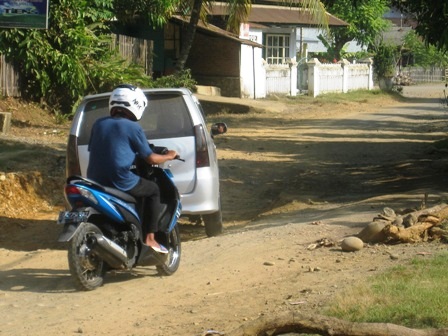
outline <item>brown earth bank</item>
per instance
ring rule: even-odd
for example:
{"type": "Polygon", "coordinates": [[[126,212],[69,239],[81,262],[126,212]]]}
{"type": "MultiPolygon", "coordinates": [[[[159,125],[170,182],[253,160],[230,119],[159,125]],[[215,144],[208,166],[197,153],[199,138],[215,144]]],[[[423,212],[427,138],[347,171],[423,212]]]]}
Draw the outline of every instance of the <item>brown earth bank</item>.
{"type": "Polygon", "coordinates": [[[212,331],[228,333],[241,325],[257,318],[287,311],[318,313],[338,294],[370,276],[414,258],[426,258],[447,249],[447,245],[437,242],[389,245],[367,245],[360,251],[353,253],[342,252],[338,242],[345,237],[358,233],[385,207],[396,209],[431,207],[447,200],[447,153],[433,144],[446,138],[447,111],[440,103],[443,84],[404,87],[404,99],[383,96],[362,101],[325,103],[320,101],[281,98],[254,101],[200,96],[203,106],[211,112],[210,121],[225,121],[230,128],[227,134],[216,139],[220,163],[223,210],[226,231],[221,237],[206,238],[203,226],[182,223],[183,252],[180,270],[170,277],[159,277],[153,268],[137,268],[130,272],[115,272],[106,276],[105,285],[92,292],[75,292],[68,270],[65,246],[55,242],[60,229],[55,223],[56,214],[64,207],[62,192],[68,124],[60,124],[36,107],[8,99],[0,101],[1,110],[14,113],[11,134],[0,136],[0,300],[0,310],[6,317],[0,325],[1,335],[58,335],[63,334],[114,335],[203,335],[212,331]],[[312,245],[321,240],[334,243],[326,246],[312,245]]]}

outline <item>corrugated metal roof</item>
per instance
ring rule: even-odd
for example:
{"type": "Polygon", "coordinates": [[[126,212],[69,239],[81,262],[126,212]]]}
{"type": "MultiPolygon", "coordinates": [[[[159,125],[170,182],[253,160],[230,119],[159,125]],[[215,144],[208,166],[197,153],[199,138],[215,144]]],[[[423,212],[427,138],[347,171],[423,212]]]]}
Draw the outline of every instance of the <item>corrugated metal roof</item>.
{"type": "MultiPolygon", "coordinates": [[[[261,48],[264,46],[254,41],[246,39],[239,38],[237,35],[222,29],[214,25],[210,24],[205,24],[200,20],[196,29],[199,30],[206,34],[210,34],[223,37],[229,39],[233,40],[242,44],[248,45],[261,48]]],[[[184,17],[175,15],[171,17],[172,20],[180,22],[183,24],[188,24],[190,17],[184,17]]]]}
{"type": "MultiPolygon", "coordinates": [[[[249,23],[254,23],[274,25],[279,25],[312,26],[316,26],[318,25],[311,15],[309,10],[303,8],[283,6],[267,5],[262,5],[252,4],[250,12],[247,21],[249,23]]],[[[228,14],[228,7],[226,4],[218,3],[213,3],[209,9],[211,15],[219,15],[224,16],[228,14]]],[[[330,27],[347,26],[348,24],[344,21],[328,13],[327,12],[328,22],[330,27]]]]}

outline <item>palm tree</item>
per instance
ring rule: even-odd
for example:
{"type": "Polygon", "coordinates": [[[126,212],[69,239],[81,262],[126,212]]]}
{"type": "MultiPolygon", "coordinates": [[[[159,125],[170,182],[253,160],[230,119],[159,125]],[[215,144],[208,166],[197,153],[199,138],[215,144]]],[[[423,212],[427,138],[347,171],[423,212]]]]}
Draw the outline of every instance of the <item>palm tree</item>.
{"type": "MultiPolygon", "coordinates": [[[[205,15],[203,15],[212,1],[208,0],[192,0],[183,2],[182,2],[180,10],[185,16],[190,16],[190,18],[185,38],[182,45],[179,57],[176,64],[176,71],[181,71],[184,69],[195,35],[197,26],[201,17],[205,21],[205,15]]],[[[229,15],[227,25],[227,30],[237,33],[239,29],[240,24],[246,20],[250,12],[251,4],[257,2],[250,0],[228,0],[223,2],[227,3],[229,10],[229,15]]],[[[318,0],[284,0],[278,2],[292,6],[298,6],[309,9],[317,24],[328,31],[328,26],[327,17],[324,5],[318,0]]]]}

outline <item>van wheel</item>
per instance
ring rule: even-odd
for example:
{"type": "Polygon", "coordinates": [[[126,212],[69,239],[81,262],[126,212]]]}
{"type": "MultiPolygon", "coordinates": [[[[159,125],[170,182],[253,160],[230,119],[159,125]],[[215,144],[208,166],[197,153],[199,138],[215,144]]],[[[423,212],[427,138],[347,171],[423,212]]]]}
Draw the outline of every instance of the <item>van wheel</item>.
{"type": "Polygon", "coordinates": [[[217,212],[209,214],[203,215],[202,216],[203,221],[205,226],[206,235],[209,237],[220,235],[223,231],[222,214],[221,210],[220,208],[217,212]]]}

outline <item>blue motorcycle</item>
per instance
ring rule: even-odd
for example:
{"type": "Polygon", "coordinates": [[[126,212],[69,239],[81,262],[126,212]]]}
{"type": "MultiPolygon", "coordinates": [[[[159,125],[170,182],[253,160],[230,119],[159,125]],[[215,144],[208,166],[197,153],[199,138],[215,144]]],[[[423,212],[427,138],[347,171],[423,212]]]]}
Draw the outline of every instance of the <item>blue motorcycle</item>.
{"type": "MultiPolygon", "coordinates": [[[[134,171],[138,175],[151,180],[159,185],[161,200],[161,207],[158,222],[159,232],[155,233],[156,240],[168,249],[168,254],[159,253],[143,243],[146,233],[142,225],[142,220],[144,205],[144,200],[139,200],[126,193],[114,188],[106,187],[86,178],[79,176],[72,176],[68,178],[64,190],[66,199],[71,207],[71,211],[64,211],[59,214],[58,223],[64,225],[62,232],[58,238],[58,242],[68,242],[68,261],[70,272],[75,282],[75,286],[81,290],[93,290],[102,285],[107,271],[113,269],[129,270],[136,266],[155,266],[159,275],[172,275],[179,267],[181,256],[181,243],[179,230],[177,222],[181,214],[181,205],[179,193],[172,180],[172,173],[167,169],[163,169],[157,166],[149,166],[142,160],[135,163],[134,171]]],[[[156,152],[163,153],[164,147],[158,147],[156,152]]]]}

